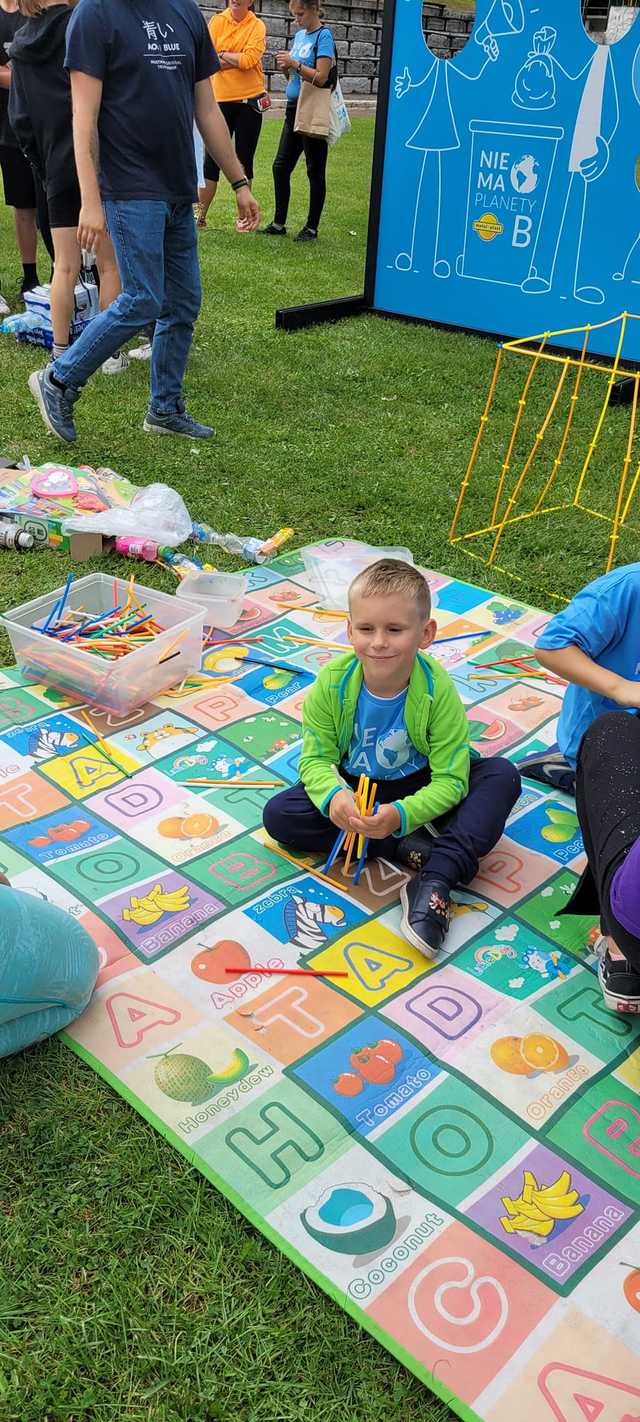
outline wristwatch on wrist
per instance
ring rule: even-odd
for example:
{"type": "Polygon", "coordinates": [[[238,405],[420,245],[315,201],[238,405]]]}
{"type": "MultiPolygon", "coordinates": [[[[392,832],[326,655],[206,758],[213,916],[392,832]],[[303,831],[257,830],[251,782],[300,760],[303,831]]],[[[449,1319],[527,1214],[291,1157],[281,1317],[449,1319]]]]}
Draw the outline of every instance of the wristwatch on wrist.
{"type": "Polygon", "coordinates": [[[249,187],[249,182],[248,177],[244,176],[231,184],[232,189],[235,193],[240,189],[245,186],[249,187]]]}

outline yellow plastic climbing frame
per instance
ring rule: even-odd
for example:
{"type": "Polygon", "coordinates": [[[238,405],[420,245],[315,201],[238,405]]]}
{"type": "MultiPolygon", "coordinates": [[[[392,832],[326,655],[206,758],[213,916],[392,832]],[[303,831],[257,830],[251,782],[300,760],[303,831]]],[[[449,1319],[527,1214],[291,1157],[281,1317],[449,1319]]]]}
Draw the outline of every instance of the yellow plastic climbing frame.
{"type": "Polygon", "coordinates": [[[529,519],[573,509],[607,522],[611,527],[605,571],[612,569],[621,532],[627,522],[640,478],[640,456],[636,450],[636,466],[632,475],[640,396],[640,370],[626,368],[623,362],[624,342],[629,323],[640,320],[640,316],[625,312],[605,322],[536,335],[506,342],[499,347],[490,387],[459,494],[449,533],[449,542],[463,545],[466,553],[520,581],[517,574],[495,561],[506,528],[529,519]],[[484,526],[461,532],[464,505],[493,409],[504,357],[509,353],[524,358],[529,362],[503,461],[498,468],[489,520],[484,526]],[[583,502],[587,478],[606,419],[613,387],[622,378],[633,380],[629,427],[623,464],[617,485],[614,481],[615,503],[610,514],[599,512],[583,502]],[[584,376],[587,371],[605,375],[603,400],[598,399],[592,435],[578,471],[573,495],[560,504],[548,502],[570,446],[570,438],[584,376]],[[524,460],[514,469],[514,455],[528,399],[538,370],[546,363],[558,364],[558,380],[542,420],[524,460]],[[533,466],[540,463],[543,444],[551,428],[565,389],[571,390],[567,411],[561,421],[559,442],[542,491],[536,496],[534,505],[523,510],[533,466]],[[589,356],[589,340],[594,331],[619,326],[615,355],[611,363],[589,356]],[[566,354],[548,346],[561,344],[563,336],[582,336],[580,353],[566,354]],[[474,539],[494,534],[488,553],[474,552],[469,545],[474,539]]]}

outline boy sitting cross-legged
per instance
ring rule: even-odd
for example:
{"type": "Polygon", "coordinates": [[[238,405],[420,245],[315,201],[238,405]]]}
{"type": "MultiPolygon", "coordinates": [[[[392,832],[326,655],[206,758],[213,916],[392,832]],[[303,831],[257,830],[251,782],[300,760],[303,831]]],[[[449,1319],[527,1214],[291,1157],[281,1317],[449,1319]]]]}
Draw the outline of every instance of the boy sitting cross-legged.
{"type": "Polygon", "coordinates": [[[421,572],[402,562],[385,558],[362,572],[350,586],[348,632],[353,647],[325,667],[306,697],[303,713],[304,742],[300,763],[301,782],[275,796],[264,809],[264,826],[275,840],[300,850],[329,853],[340,830],[351,830],[369,838],[368,857],[383,857],[419,871],[402,892],[402,931],[411,943],[429,957],[442,947],[449,923],[451,889],[476,877],[479,859],[495,846],[521,789],[517,768],[501,758],[470,761],[468,721],[455,687],[440,663],[426,654],[436,634],[428,585],[421,572]],[[377,813],[363,819],[356,813],[353,789],[363,773],[377,784],[377,813]]]}

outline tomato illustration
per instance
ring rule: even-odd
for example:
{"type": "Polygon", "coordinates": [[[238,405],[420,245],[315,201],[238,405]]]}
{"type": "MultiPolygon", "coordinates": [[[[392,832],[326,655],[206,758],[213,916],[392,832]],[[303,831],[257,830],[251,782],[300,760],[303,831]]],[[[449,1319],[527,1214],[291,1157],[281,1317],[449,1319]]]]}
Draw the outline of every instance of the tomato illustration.
{"type": "Polygon", "coordinates": [[[378,1054],[383,1055],[388,1061],[396,1065],[401,1061],[404,1054],[402,1048],[399,1043],[391,1039],[383,1039],[374,1044],[375,1050],[378,1054]]]}
{"type": "Polygon", "coordinates": [[[393,1063],[373,1046],[363,1048],[351,1055],[350,1064],[355,1070],[360,1072],[364,1079],[370,1084],[381,1085],[391,1082],[395,1075],[395,1067],[393,1063]]]}
{"type": "Polygon", "coordinates": [[[343,1072],[333,1084],[334,1091],[343,1096],[352,1097],[361,1093],[363,1089],[363,1081],[361,1076],[355,1073],[343,1072]]]}

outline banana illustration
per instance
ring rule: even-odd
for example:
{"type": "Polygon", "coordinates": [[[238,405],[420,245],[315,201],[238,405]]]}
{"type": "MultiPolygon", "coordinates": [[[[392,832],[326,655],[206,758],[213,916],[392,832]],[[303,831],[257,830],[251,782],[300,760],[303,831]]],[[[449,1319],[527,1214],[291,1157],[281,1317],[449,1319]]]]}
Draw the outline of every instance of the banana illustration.
{"type": "Polygon", "coordinates": [[[190,906],[189,887],[183,884],[178,890],[165,891],[161,883],[157,883],[146,895],[140,898],[131,894],[129,907],[122,909],[122,920],[134,922],[137,926],[152,926],[160,920],[165,913],[176,913],[186,911],[190,906]]]}
{"type": "Polygon", "coordinates": [[[568,1171],[563,1171],[556,1181],[548,1186],[540,1186],[532,1172],[525,1170],[523,1174],[523,1185],[521,1194],[518,1198],[503,1197],[502,1202],[507,1214],[499,1220],[507,1234],[526,1233],[546,1238],[550,1235],[558,1222],[575,1218],[583,1212],[584,1208],[579,1199],[579,1192],[571,1187],[571,1178],[568,1171]]]}

